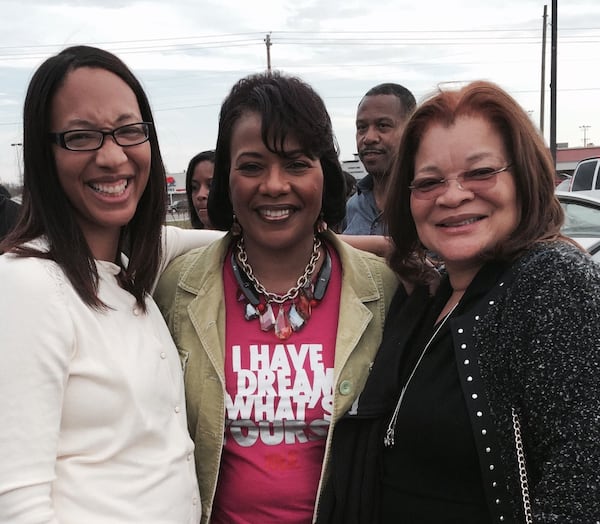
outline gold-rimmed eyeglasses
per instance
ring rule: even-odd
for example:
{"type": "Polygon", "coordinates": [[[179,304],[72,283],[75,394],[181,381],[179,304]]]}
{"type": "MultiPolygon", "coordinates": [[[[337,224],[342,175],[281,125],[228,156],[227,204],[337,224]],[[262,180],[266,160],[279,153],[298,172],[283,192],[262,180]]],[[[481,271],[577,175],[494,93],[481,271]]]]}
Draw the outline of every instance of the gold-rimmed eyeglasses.
{"type": "Polygon", "coordinates": [[[427,176],[415,179],[409,187],[413,196],[416,198],[425,200],[434,199],[440,196],[447,190],[449,182],[452,180],[456,181],[460,189],[473,192],[479,192],[493,187],[496,182],[497,175],[510,169],[513,164],[508,164],[502,168],[482,167],[464,172],[452,178],[439,177],[435,176],[427,176]]]}

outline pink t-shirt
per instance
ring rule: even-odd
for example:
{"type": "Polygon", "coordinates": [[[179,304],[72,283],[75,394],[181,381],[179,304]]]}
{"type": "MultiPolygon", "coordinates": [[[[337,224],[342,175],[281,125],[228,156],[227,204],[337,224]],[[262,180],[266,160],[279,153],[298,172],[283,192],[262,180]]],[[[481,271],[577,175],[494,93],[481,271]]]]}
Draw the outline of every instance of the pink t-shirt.
{"type": "MultiPolygon", "coordinates": [[[[226,354],[225,363],[226,393],[226,417],[225,440],[211,522],[217,524],[309,523],[312,518],[333,404],[334,364],[341,284],[341,264],[337,253],[331,249],[332,273],[324,298],[312,311],[312,316],[300,331],[294,333],[286,340],[279,340],[273,331],[261,332],[258,318],[247,322],[244,317],[244,302],[237,301],[238,289],[228,256],[224,265],[224,283],[226,310],[226,354]]],[[[276,317],[280,307],[275,305],[274,312],[276,317]]]]}

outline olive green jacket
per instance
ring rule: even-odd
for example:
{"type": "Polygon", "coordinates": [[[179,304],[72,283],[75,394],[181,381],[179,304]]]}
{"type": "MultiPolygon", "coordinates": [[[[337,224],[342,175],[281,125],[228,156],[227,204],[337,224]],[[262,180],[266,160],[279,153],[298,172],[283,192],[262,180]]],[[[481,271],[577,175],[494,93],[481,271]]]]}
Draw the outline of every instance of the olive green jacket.
{"type": "MultiPolygon", "coordinates": [[[[187,406],[188,426],[196,447],[195,451],[196,465],[202,503],[202,523],[209,522],[218,476],[224,437],[225,417],[225,378],[224,374],[225,314],[222,271],[231,236],[227,236],[205,247],[194,250],[174,260],[162,275],[154,296],[168,324],[183,363],[187,406]]],[[[338,239],[333,233],[327,232],[324,237],[340,256],[343,274],[340,300],[341,304],[336,343],[334,371],[334,405],[319,489],[320,494],[326,472],[333,425],[350,408],[363,388],[382,337],[383,327],[388,308],[399,281],[382,258],[353,248],[338,239]]],[[[318,510],[318,499],[314,515],[318,510]]]]}

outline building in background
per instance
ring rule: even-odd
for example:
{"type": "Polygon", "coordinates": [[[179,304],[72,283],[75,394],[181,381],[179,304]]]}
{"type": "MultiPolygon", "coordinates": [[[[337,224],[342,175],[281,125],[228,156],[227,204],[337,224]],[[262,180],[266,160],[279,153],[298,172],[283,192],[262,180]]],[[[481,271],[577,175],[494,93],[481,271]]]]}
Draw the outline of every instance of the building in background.
{"type": "Polygon", "coordinates": [[[170,207],[179,201],[186,201],[186,189],[185,185],[186,181],[186,176],[185,171],[178,173],[167,173],[166,178],[166,186],[169,200],[168,203],[170,207]]]}
{"type": "Polygon", "coordinates": [[[366,176],[367,172],[359,158],[358,154],[355,152],[353,160],[341,160],[342,169],[346,171],[352,175],[358,180],[366,176]]]}

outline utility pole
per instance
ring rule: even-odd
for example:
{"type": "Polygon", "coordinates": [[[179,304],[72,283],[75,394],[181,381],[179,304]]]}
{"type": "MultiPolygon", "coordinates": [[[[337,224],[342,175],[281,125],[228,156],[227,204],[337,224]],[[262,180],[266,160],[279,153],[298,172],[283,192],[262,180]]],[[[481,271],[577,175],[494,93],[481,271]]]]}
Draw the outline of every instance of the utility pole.
{"type": "Polygon", "coordinates": [[[272,44],[271,41],[271,33],[267,34],[264,40],[265,44],[266,44],[267,58],[267,70],[268,74],[271,74],[271,65],[270,48],[272,44]]]}
{"type": "Polygon", "coordinates": [[[550,148],[553,160],[554,166],[556,166],[556,115],[557,81],[557,23],[558,19],[557,8],[557,0],[552,0],[551,41],[551,83],[550,87],[551,93],[550,110],[551,114],[550,129],[550,148]]]}
{"type": "Polygon", "coordinates": [[[22,187],[23,185],[23,172],[21,166],[21,154],[20,147],[21,149],[23,144],[20,142],[16,142],[18,143],[11,143],[11,146],[16,148],[17,168],[18,166],[19,182],[22,187]]]}
{"type": "Polygon", "coordinates": [[[540,130],[543,137],[544,134],[544,124],[545,94],[545,67],[546,45],[547,19],[547,5],[544,5],[543,14],[543,22],[542,45],[541,79],[540,107],[540,130]]]}
{"type": "Polygon", "coordinates": [[[578,127],[583,130],[583,146],[584,148],[587,147],[587,130],[592,126],[586,125],[582,125],[578,127]]]}

